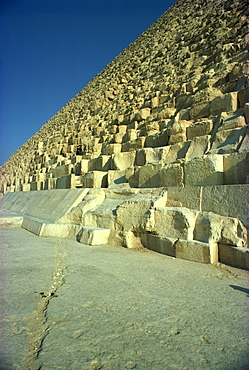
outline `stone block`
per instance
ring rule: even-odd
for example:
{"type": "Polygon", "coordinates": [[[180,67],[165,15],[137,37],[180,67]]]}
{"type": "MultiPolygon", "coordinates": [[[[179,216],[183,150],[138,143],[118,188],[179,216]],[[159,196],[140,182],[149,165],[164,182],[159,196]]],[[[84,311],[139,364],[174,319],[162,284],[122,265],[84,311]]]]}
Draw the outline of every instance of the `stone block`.
{"type": "Polygon", "coordinates": [[[60,165],[55,168],[53,172],[53,177],[58,178],[64,176],[70,175],[71,173],[71,171],[73,167],[74,166],[70,164],[66,164],[64,165],[60,165]]]}
{"type": "Polygon", "coordinates": [[[153,181],[154,184],[161,187],[163,187],[180,186],[178,187],[184,186],[184,172],[181,163],[174,163],[166,165],[164,167],[159,170],[158,175],[159,180],[157,180],[157,176],[154,176],[153,181]]]}
{"type": "Polygon", "coordinates": [[[98,228],[90,227],[83,227],[81,231],[79,233],[77,237],[77,239],[80,243],[88,245],[106,245],[108,242],[110,231],[109,229],[98,228]]]}
{"type": "Polygon", "coordinates": [[[73,174],[74,175],[62,176],[61,177],[56,179],[56,189],[71,189],[75,188],[75,175],[73,174]]]}
{"type": "Polygon", "coordinates": [[[233,266],[234,266],[245,269],[249,269],[249,249],[245,248],[239,248],[230,246],[228,245],[220,244],[218,245],[219,257],[219,262],[233,266]]]}
{"type": "Polygon", "coordinates": [[[194,209],[200,211],[201,209],[202,192],[202,188],[197,186],[195,187],[190,186],[188,187],[168,187],[167,190],[167,201],[165,205],[167,207],[185,207],[190,209],[194,209]]]}
{"type": "Polygon", "coordinates": [[[202,194],[202,210],[208,212],[208,211],[213,212],[219,215],[231,217],[236,217],[243,222],[243,223],[249,230],[249,184],[242,185],[229,185],[219,186],[203,187],[202,194]]]}
{"type": "Polygon", "coordinates": [[[176,238],[172,238],[160,237],[160,236],[148,233],[141,233],[141,241],[144,247],[145,247],[156,252],[164,254],[175,257],[176,254],[175,249],[175,243],[177,240],[176,238]]]}
{"type": "Polygon", "coordinates": [[[218,131],[215,136],[214,141],[210,150],[209,153],[216,154],[223,154],[232,153],[238,151],[239,148],[245,136],[246,132],[246,127],[241,127],[243,128],[232,129],[234,130],[228,130],[218,131]]]}
{"type": "Polygon", "coordinates": [[[224,184],[228,185],[231,184],[239,184],[248,183],[249,181],[249,153],[243,152],[241,153],[237,153],[227,154],[223,156],[224,164],[224,184]]]}
{"type": "Polygon", "coordinates": [[[203,120],[192,123],[188,128],[187,126],[187,139],[190,140],[191,140],[196,137],[207,135],[211,134],[211,132],[213,128],[213,122],[214,121],[206,119],[208,120],[203,120]]]}
{"type": "Polygon", "coordinates": [[[231,93],[227,93],[221,96],[218,96],[211,101],[210,108],[210,113],[212,114],[216,114],[221,112],[225,112],[236,111],[238,108],[238,96],[237,92],[229,92],[231,93]]]}
{"type": "Polygon", "coordinates": [[[205,118],[210,116],[210,104],[209,102],[205,102],[205,103],[198,104],[191,107],[190,112],[190,119],[205,118]]]}
{"type": "Polygon", "coordinates": [[[184,170],[185,172],[185,186],[192,186],[201,185],[205,186],[210,185],[219,185],[223,184],[223,157],[220,155],[206,155],[208,156],[193,158],[192,160],[185,162],[184,170]]]}
{"type": "Polygon", "coordinates": [[[113,162],[113,163],[112,169],[122,170],[126,170],[126,169],[134,166],[135,159],[136,153],[134,152],[119,152],[121,153],[114,154],[112,158],[113,162]]]}
{"type": "Polygon", "coordinates": [[[89,159],[88,167],[88,171],[108,171],[110,168],[111,170],[111,156],[109,155],[102,155],[98,157],[90,160],[89,159]]]}
{"type": "Polygon", "coordinates": [[[23,183],[22,186],[22,191],[30,191],[31,189],[31,184],[29,183],[23,183]]]}
{"type": "Polygon", "coordinates": [[[162,148],[145,148],[137,151],[136,156],[136,160],[135,162],[137,166],[143,166],[147,164],[155,164],[159,162],[162,158],[163,154],[164,151],[168,151],[169,147],[166,147],[162,148]]]}
{"type": "Polygon", "coordinates": [[[150,117],[151,111],[151,109],[149,108],[143,108],[136,114],[135,119],[137,121],[145,120],[149,115],[150,117]]]}
{"type": "Polygon", "coordinates": [[[105,146],[103,146],[103,154],[108,155],[110,155],[121,152],[122,146],[122,144],[120,143],[114,143],[112,144],[108,144],[105,146]]]}
{"type": "Polygon", "coordinates": [[[240,110],[238,111],[232,115],[224,112],[221,113],[220,118],[222,122],[222,123],[218,130],[220,131],[223,130],[229,130],[241,127],[244,127],[246,124],[244,113],[244,112],[240,110]]]}
{"type": "Polygon", "coordinates": [[[143,245],[140,237],[135,235],[136,234],[131,231],[127,231],[129,232],[124,232],[124,235],[123,233],[125,247],[129,248],[130,249],[143,249],[143,245]]]}
{"type": "Polygon", "coordinates": [[[164,147],[162,154],[162,162],[166,164],[177,161],[179,159],[180,159],[184,158],[188,150],[191,143],[191,141],[187,141],[185,142],[180,142],[164,147]]]}
{"type": "Polygon", "coordinates": [[[82,186],[85,188],[106,188],[107,186],[107,172],[103,171],[92,171],[82,176],[82,186]]]}
{"type": "Polygon", "coordinates": [[[194,261],[206,263],[211,263],[211,259],[210,252],[209,244],[207,243],[190,240],[181,240],[181,239],[176,242],[175,249],[175,257],[194,261]]]}
{"type": "Polygon", "coordinates": [[[164,237],[177,238],[188,240],[192,240],[195,226],[195,221],[198,214],[198,210],[191,210],[187,208],[181,207],[156,207],[154,214],[154,224],[153,231],[160,236],[164,237]]]}
{"type": "Polygon", "coordinates": [[[198,215],[194,232],[194,239],[208,243],[218,243],[236,246],[239,247],[245,247],[247,244],[247,230],[243,225],[241,221],[236,218],[229,217],[225,217],[215,214],[211,212],[202,212],[198,215]]]}
{"type": "Polygon", "coordinates": [[[194,158],[199,157],[203,157],[204,155],[208,150],[210,145],[211,139],[211,135],[206,135],[204,136],[194,137],[191,141],[189,146],[185,157],[186,161],[189,161],[194,158]]]}
{"type": "Polygon", "coordinates": [[[67,239],[75,240],[76,236],[79,232],[81,228],[81,226],[80,225],[68,224],[61,224],[43,223],[40,231],[40,235],[39,236],[45,237],[49,237],[67,239]]]}

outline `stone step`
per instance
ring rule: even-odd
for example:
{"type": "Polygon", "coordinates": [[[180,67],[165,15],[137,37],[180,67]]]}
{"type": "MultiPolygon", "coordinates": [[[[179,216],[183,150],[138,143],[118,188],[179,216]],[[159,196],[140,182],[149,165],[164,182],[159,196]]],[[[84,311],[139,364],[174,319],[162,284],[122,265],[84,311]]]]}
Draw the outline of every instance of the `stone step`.
{"type": "Polygon", "coordinates": [[[109,235],[110,237],[110,229],[97,228],[84,226],[77,236],[77,239],[80,243],[90,245],[104,245],[108,243],[109,235]]]}

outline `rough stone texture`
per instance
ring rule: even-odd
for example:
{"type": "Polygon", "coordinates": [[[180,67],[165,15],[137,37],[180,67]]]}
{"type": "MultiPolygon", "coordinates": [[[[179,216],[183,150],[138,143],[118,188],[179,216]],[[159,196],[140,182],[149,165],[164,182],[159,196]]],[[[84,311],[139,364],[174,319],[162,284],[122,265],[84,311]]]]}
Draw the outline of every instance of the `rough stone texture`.
{"type": "MultiPolygon", "coordinates": [[[[24,215],[23,226],[33,232],[57,234],[61,228],[50,226],[59,223],[67,225],[70,236],[76,233],[76,226],[110,230],[113,243],[137,248],[143,244],[148,247],[164,253],[174,253],[175,245],[171,245],[168,238],[180,238],[177,255],[189,259],[215,262],[218,258],[241,267],[247,266],[239,252],[230,253],[231,257],[225,257],[227,248],[246,248],[244,227],[249,228],[248,203],[248,186],[249,178],[248,161],[249,143],[247,126],[249,98],[248,5],[246,0],[211,0],[207,2],[203,0],[179,0],[115,59],[20,148],[10,158],[1,168],[1,179],[0,190],[8,210],[24,215]],[[62,194],[66,189],[72,194],[79,189],[81,196],[71,210],[66,207],[67,201],[62,194]],[[221,253],[214,252],[217,244],[229,246],[223,248],[221,253]],[[243,236],[239,235],[234,224],[243,230],[243,236]],[[30,198],[29,193],[39,193],[30,198]],[[197,226],[195,220],[199,211],[197,226]],[[51,207],[43,206],[51,202],[51,207]],[[55,216],[58,208],[59,217],[55,216]]],[[[74,204],[69,196],[69,204],[74,204]]]]}

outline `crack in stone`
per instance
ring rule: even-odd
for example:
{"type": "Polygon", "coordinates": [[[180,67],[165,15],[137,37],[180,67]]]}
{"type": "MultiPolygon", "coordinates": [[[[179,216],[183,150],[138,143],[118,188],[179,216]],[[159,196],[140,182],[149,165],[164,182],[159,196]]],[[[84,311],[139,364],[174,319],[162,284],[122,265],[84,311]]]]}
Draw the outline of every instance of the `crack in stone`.
{"type": "Polygon", "coordinates": [[[37,370],[41,369],[42,365],[41,361],[39,359],[39,354],[41,351],[44,340],[49,333],[50,329],[48,322],[48,315],[47,311],[49,303],[51,299],[57,297],[56,293],[59,288],[65,283],[65,277],[67,273],[67,267],[65,261],[67,254],[65,250],[62,251],[63,245],[57,246],[55,248],[55,253],[54,257],[55,263],[55,270],[52,276],[52,281],[48,291],[40,293],[41,297],[36,309],[30,316],[28,320],[29,335],[29,339],[28,352],[26,356],[20,369],[31,370],[37,370]]]}

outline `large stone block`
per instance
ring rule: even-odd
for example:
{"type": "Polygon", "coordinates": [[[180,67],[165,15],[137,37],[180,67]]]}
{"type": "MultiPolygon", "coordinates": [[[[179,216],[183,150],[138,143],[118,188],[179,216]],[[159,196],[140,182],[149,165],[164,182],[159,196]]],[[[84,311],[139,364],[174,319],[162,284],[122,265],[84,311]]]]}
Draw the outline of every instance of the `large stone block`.
{"type": "Polygon", "coordinates": [[[188,240],[193,240],[193,234],[195,226],[195,221],[198,214],[198,210],[192,210],[182,207],[183,208],[173,207],[156,207],[154,214],[154,224],[153,231],[160,236],[165,237],[178,238],[188,240]]]}
{"type": "Polygon", "coordinates": [[[194,232],[194,239],[208,243],[218,243],[236,246],[239,247],[246,247],[247,243],[247,232],[241,221],[236,218],[228,217],[223,217],[219,215],[209,212],[203,212],[198,215],[196,222],[196,226],[194,232]]]}
{"type": "Polygon", "coordinates": [[[188,128],[187,126],[187,138],[188,140],[192,140],[193,138],[206,135],[210,135],[212,131],[213,127],[213,121],[209,119],[205,119],[207,120],[203,120],[192,123],[188,128]]]}
{"type": "Polygon", "coordinates": [[[173,163],[167,165],[160,169],[158,174],[159,180],[157,187],[158,186],[163,187],[180,186],[178,187],[184,186],[184,175],[183,166],[179,163],[173,163]]]}
{"type": "Polygon", "coordinates": [[[83,176],[82,177],[82,186],[85,188],[106,188],[107,186],[107,180],[108,180],[107,176],[107,172],[103,171],[92,171],[90,172],[89,172],[83,176]]]}
{"type": "Polygon", "coordinates": [[[186,187],[168,187],[167,190],[167,198],[166,207],[185,207],[190,209],[201,210],[202,190],[202,188],[197,186],[195,187],[190,186],[186,187]]]}
{"type": "Polygon", "coordinates": [[[211,135],[204,135],[206,136],[194,137],[191,141],[188,150],[185,157],[186,161],[189,161],[194,158],[199,157],[203,157],[206,153],[208,150],[210,145],[211,139],[211,135]]]}
{"type": "Polygon", "coordinates": [[[214,141],[210,150],[209,153],[216,154],[223,154],[230,153],[238,151],[239,148],[241,144],[246,133],[246,127],[241,127],[243,128],[232,129],[234,130],[228,130],[218,131],[215,136],[214,141]]]}
{"type": "Polygon", "coordinates": [[[223,263],[241,268],[248,269],[249,269],[249,249],[242,248],[238,248],[222,244],[219,244],[218,248],[219,254],[219,261],[223,263]]]}
{"type": "Polygon", "coordinates": [[[120,152],[120,153],[114,154],[112,160],[113,158],[113,164],[112,169],[122,170],[126,170],[126,169],[134,166],[136,152],[120,152]]]}
{"type": "Polygon", "coordinates": [[[98,228],[90,227],[83,227],[81,231],[79,233],[77,237],[77,239],[80,243],[88,245],[106,245],[108,242],[110,231],[109,229],[98,228]]]}
{"type": "Polygon", "coordinates": [[[148,233],[141,233],[141,241],[144,247],[145,247],[151,250],[164,254],[175,257],[176,253],[175,249],[175,243],[177,240],[176,238],[172,238],[160,237],[160,236],[148,233]]]}
{"type": "Polygon", "coordinates": [[[223,156],[224,160],[224,184],[239,184],[248,183],[249,177],[249,153],[243,152],[241,153],[236,153],[228,154],[223,156]]]}
{"type": "Polygon", "coordinates": [[[111,170],[111,159],[112,159],[110,155],[102,155],[98,157],[90,160],[89,159],[88,167],[88,171],[108,171],[110,168],[111,170]]]}
{"type": "Polygon", "coordinates": [[[242,221],[245,226],[249,229],[249,184],[245,184],[243,185],[231,185],[217,186],[203,187],[202,194],[202,210],[208,212],[213,212],[219,215],[231,217],[235,217],[242,221]]]}
{"type": "Polygon", "coordinates": [[[187,186],[206,185],[204,186],[211,185],[218,185],[223,184],[223,157],[220,155],[206,155],[208,156],[194,158],[191,160],[186,162],[184,167],[185,173],[185,185],[187,186]]]}
{"type": "Polygon", "coordinates": [[[218,96],[211,101],[210,108],[210,113],[212,114],[216,114],[221,112],[225,112],[236,111],[238,107],[238,96],[237,92],[230,92],[232,93],[227,93],[221,96],[218,96]]]}
{"type": "Polygon", "coordinates": [[[196,241],[182,240],[181,239],[176,242],[175,249],[175,257],[194,261],[206,263],[211,263],[211,261],[210,248],[208,243],[200,242],[196,241]]]}

